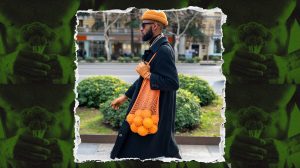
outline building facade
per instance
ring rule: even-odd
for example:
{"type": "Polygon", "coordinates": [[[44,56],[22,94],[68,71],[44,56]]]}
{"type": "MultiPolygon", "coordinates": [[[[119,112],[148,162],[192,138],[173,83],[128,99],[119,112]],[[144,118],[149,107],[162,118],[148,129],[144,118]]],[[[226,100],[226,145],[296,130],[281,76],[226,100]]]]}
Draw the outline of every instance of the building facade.
{"type": "MultiPolygon", "coordinates": [[[[77,52],[79,57],[101,57],[106,55],[105,44],[105,31],[109,25],[109,28],[107,34],[109,38],[108,46],[111,57],[114,60],[120,57],[133,56],[141,56],[146,48],[147,50],[150,45],[142,41],[140,30],[140,22],[139,18],[142,14],[143,10],[136,10],[135,12],[123,14],[107,14],[105,17],[102,12],[92,13],[77,13],[77,19],[78,23],[77,28],[77,36],[76,41],[79,48],[77,52]],[[105,26],[104,22],[108,23],[105,26]]],[[[185,56],[190,52],[193,57],[200,57],[200,59],[208,59],[209,56],[221,56],[221,41],[222,37],[221,24],[221,12],[213,12],[208,13],[202,13],[193,20],[193,24],[194,28],[199,29],[205,36],[201,41],[193,39],[193,34],[185,34],[179,38],[178,52],[180,56],[185,56]]],[[[171,23],[164,32],[171,44],[174,45],[175,42],[174,29],[172,22],[171,23]]],[[[174,19],[169,17],[169,20],[174,19]]]]}

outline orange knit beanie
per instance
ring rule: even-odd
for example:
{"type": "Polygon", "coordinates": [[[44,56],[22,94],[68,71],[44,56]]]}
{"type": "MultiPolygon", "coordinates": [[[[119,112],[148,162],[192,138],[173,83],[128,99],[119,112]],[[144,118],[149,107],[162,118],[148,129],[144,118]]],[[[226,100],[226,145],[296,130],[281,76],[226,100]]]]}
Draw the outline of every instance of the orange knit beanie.
{"type": "Polygon", "coordinates": [[[161,23],[165,26],[169,25],[168,24],[167,16],[166,15],[163,11],[152,10],[148,10],[143,13],[145,14],[143,14],[141,19],[144,20],[150,20],[157,21],[161,23]]]}

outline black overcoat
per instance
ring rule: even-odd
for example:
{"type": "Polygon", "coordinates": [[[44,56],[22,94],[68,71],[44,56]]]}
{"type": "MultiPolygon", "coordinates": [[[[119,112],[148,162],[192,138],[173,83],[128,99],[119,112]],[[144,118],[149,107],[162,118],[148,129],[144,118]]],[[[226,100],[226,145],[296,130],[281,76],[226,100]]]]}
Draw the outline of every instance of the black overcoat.
{"type": "MultiPolygon", "coordinates": [[[[151,134],[143,137],[135,133],[131,132],[129,124],[125,120],[119,130],[117,138],[111,154],[111,158],[135,158],[144,159],[162,157],[172,157],[181,158],[179,152],[174,136],[175,130],[176,93],[176,91],[179,87],[179,83],[177,70],[175,66],[174,51],[168,42],[166,37],[162,37],[147,50],[145,52],[142,60],[149,61],[153,54],[157,52],[157,54],[150,64],[150,70],[151,74],[150,79],[150,85],[151,89],[160,90],[159,109],[159,119],[158,130],[156,134],[151,134]]],[[[130,111],[139,92],[143,80],[140,76],[127,91],[125,95],[131,99],[131,101],[127,113],[130,111]]]]}

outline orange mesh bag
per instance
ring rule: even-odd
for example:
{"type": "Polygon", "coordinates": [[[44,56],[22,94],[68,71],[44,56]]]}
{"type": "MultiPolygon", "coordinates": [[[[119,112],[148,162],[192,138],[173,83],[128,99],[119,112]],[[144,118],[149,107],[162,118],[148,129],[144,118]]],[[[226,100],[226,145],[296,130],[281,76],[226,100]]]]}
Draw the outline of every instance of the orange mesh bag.
{"type": "MultiPolygon", "coordinates": [[[[152,90],[150,87],[150,80],[148,79],[144,79],[142,83],[141,87],[136,100],[134,103],[132,108],[128,115],[127,114],[126,120],[129,124],[132,132],[137,133],[141,136],[145,136],[149,134],[154,134],[156,133],[158,129],[159,113],[159,104],[160,90],[152,90]]],[[[155,53],[147,64],[148,66],[154,57],[155,57],[156,53],[155,53]]]]}

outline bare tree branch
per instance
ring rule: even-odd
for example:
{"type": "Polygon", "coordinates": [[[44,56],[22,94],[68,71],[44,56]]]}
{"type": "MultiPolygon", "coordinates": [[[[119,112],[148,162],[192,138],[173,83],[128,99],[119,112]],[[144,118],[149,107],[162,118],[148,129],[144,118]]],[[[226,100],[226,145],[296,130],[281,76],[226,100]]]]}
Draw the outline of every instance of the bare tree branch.
{"type": "Polygon", "coordinates": [[[182,36],[185,32],[189,26],[190,24],[200,12],[198,12],[196,11],[193,16],[188,22],[186,25],[184,30],[182,30],[184,31],[180,33],[179,36],[182,36]]]}
{"type": "Polygon", "coordinates": [[[117,16],[117,18],[112,22],[108,25],[108,29],[117,21],[118,21],[120,17],[124,15],[124,14],[119,13],[117,16]]]}

